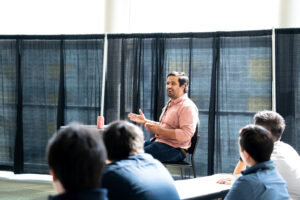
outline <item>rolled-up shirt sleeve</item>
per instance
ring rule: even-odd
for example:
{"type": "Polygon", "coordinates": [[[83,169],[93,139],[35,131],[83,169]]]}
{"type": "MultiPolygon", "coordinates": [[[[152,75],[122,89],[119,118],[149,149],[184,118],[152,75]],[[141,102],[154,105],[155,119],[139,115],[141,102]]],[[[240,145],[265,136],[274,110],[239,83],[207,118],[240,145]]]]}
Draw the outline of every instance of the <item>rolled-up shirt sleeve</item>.
{"type": "Polygon", "coordinates": [[[198,121],[198,113],[196,109],[194,107],[190,106],[186,106],[182,107],[179,113],[179,128],[175,129],[175,138],[183,144],[181,145],[190,146],[192,135],[193,137],[198,121]]]}

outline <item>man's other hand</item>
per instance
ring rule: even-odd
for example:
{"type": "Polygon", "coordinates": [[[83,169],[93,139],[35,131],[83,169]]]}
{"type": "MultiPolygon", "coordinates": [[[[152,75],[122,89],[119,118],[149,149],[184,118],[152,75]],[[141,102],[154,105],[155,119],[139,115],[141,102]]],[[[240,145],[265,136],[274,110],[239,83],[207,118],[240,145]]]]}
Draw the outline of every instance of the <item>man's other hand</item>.
{"type": "Polygon", "coordinates": [[[232,179],[233,178],[223,178],[217,181],[218,184],[222,184],[231,185],[232,179]]]}
{"type": "Polygon", "coordinates": [[[157,123],[153,122],[146,122],[145,124],[145,128],[149,131],[154,134],[156,134],[160,131],[158,131],[160,127],[161,126],[157,123]]]}

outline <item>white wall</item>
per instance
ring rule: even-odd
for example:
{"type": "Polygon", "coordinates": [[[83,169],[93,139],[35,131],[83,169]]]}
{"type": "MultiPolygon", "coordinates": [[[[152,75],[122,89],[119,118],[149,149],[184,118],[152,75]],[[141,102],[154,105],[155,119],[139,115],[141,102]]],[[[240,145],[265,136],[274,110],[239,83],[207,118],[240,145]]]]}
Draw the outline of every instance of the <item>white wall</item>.
{"type": "Polygon", "coordinates": [[[104,33],[104,0],[0,0],[0,34],[71,34],[104,33]]]}
{"type": "Polygon", "coordinates": [[[105,32],[112,33],[136,33],[159,32],[196,32],[219,31],[250,30],[270,29],[273,27],[300,27],[300,16],[299,12],[300,4],[300,0],[0,0],[0,15],[1,23],[0,34],[101,34],[105,32]]]}
{"type": "Polygon", "coordinates": [[[278,0],[162,0],[153,0],[147,3],[143,3],[143,0],[132,0],[134,7],[131,13],[131,32],[194,32],[217,31],[243,30],[264,29],[270,29],[277,25],[278,7],[278,0]]]}

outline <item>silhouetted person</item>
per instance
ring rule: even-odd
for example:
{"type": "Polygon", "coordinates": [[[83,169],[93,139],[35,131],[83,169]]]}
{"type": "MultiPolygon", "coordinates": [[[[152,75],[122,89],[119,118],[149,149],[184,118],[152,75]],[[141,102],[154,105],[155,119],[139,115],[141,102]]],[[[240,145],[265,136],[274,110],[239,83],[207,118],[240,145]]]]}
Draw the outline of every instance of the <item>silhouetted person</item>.
{"type": "Polygon", "coordinates": [[[170,99],[167,104],[163,109],[158,123],[157,122],[146,119],[140,108],[139,115],[131,113],[128,116],[130,120],[140,124],[144,124],[146,129],[155,135],[153,139],[145,142],[145,152],[151,154],[155,158],[163,162],[181,161],[185,159],[187,150],[191,144],[191,139],[195,132],[198,121],[198,111],[197,107],[191,99],[187,95],[189,82],[189,78],[182,72],[172,72],[167,75],[166,91],[170,99]]]}
{"type": "Polygon", "coordinates": [[[107,200],[107,190],[100,188],[102,175],[106,159],[106,151],[100,135],[96,130],[85,128],[77,124],[71,124],[66,128],[60,129],[57,134],[54,134],[48,143],[47,152],[47,159],[51,174],[53,178],[53,183],[54,187],[59,194],[54,196],[49,196],[49,199],[58,200],[107,200]]]}
{"type": "MultiPolygon", "coordinates": [[[[267,129],[272,135],[273,140],[274,144],[274,148],[271,156],[271,160],[274,161],[276,168],[279,173],[287,183],[288,187],[288,191],[290,196],[290,199],[295,200],[300,200],[300,156],[294,148],[288,144],[281,141],[280,140],[284,131],[286,126],[285,121],[281,115],[273,111],[269,111],[265,110],[267,111],[263,111],[257,112],[254,116],[254,121],[255,125],[260,125],[267,129]]],[[[235,175],[239,174],[245,169],[246,165],[241,159],[237,165],[233,173],[235,175]]],[[[226,183],[230,184],[231,180],[230,177],[226,179],[222,179],[217,182],[221,183],[226,183]]]]}
{"type": "Polygon", "coordinates": [[[252,125],[248,125],[240,130],[239,135],[239,150],[241,158],[245,162],[248,167],[242,172],[242,176],[237,179],[234,183],[228,194],[226,195],[225,200],[241,200],[239,199],[248,200],[288,200],[289,198],[286,182],[284,181],[275,168],[274,162],[270,160],[271,154],[273,150],[273,139],[271,133],[263,127],[259,126],[252,125]]]}
{"type": "Polygon", "coordinates": [[[104,131],[103,138],[107,151],[109,163],[106,167],[103,177],[102,187],[108,189],[108,196],[110,200],[116,200],[120,199],[125,200],[162,200],[160,199],[169,200],[177,200],[179,197],[172,178],[167,170],[159,161],[155,159],[149,154],[145,153],[143,148],[144,138],[142,130],[135,125],[124,121],[117,121],[110,124],[104,131]]]}

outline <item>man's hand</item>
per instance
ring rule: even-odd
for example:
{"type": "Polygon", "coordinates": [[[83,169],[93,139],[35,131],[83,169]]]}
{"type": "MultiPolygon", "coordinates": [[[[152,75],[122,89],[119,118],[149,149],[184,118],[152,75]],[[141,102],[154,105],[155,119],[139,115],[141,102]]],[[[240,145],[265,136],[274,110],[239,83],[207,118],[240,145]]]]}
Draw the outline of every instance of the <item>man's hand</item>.
{"type": "Polygon", "coordinates": [[[149,121],[150,122],[145,123],[145,128],[152,133],[155,134],[159,133],[159,131],[160,125],[158,123],[149,121]]]}
{"type": "Polygon", "coordinates": [[[129,113],[128,116],[131,121],[141,124],[145,124],[147,120],[146,119],[141,109],[139,109],[139,115],[133,113],[129,113]]]}
{"type": "Polygon", "coordinates": [[[219,184],[231,185],[232,179],[233,178],[223,178],[219,180],[216,182],[219,184]]]}

